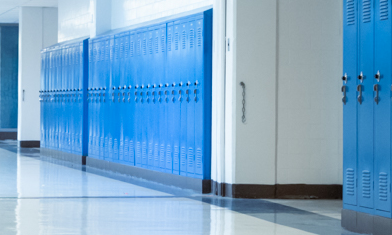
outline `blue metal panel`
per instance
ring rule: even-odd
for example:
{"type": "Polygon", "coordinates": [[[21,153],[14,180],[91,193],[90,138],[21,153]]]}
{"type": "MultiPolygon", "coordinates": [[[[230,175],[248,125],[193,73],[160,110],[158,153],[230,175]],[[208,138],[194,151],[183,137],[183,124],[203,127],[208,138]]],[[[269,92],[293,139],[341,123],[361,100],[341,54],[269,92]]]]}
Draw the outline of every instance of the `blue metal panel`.
{"type": "Polygon", "coordinates": [[[362,97],[359,98],[358,113],[358,175],[359,181],[358,190],[359,205],[363,208],[373,209],[374,205],[374,195],[373,184],[374,178],[373,163],[374,159],[373,154],[373,125],[368,125],[373,123],[373,108],[374,104],[373,95],[374,70],[373,66],[374,60],[374,1],[368,0],[363,0],[361,4],[359,4],[359,22],[360,26],[359,33],[359,66],[360,78],[358,87],[359,93],[362,93],[362,97]]]}
{"type": "Polygon", "coordinates": [[[138,30],[136,36],[136,52],[135,63],[136,73],[134,95],[135,93],[135,123],[134,127],[135,147],[135,166],[142,166],[142,145],[141,147],[142,141],[142,120],[141,97],[140,97],[142,81],[143,74],[143,70],[141,69],[142,65],[142,60],[143,48],[145,48],[144,31],[142,30],[138,30]]]}
{"type": "Polygon", "coordinates": [[[194,41],[191,40],[190,45],[195,47],[196,55],[195,69],[196,79],[194,83],[195,87],[194,91],[195,113],[195,173],[197,178],[207,179],[211,179],[211,123],[212,83],[212,11],[208,11],[194,20],[194,41]]]}
{"type": "Polygon", "coordinates": [[[141,131],[141,161],[142,159],[141,166],[147,169],[147,143],[148,135],[147,131],[148,121],[148,112],[146,98],[146,87],[149,79],[148,62],[148,57],[152,49],[152,40],[149,36],[150,31],[145,27],[142,34],[142,50],[141,59],[139,64],[141,73],[141,83],[139,95],[140,97],[140,113],[142,118],[138,120],[140,125],[141,131]]]}
{"type": "Polygon", "coordinates": [[[136,79],[137,75],[137,69],[136,64],[137,56],[136,52],[137,42],[137,36],[134,31],[130,32],[129,61],[129,84],[128,88],[129,94],[129,107],[127,116],[129,125],[128,131],[129,135],[129,145],[128,164],[135,165],[135,130],[136,126],[135,125],[136,121],[135,116],[136,112],[135,107],[135,97],[134,92],[137,92],[134,88],[137,81],[136,79]]]}
{"type": "Polygon", "coordinates": [[[101,123],[102,123],[103,127],[104,147],[104,158],[102,159],[107,159],[110,155],[109,145],[110,133],[110,121],[111,123],[110,116],[110,106],[111,102],[110,95],[111,95],[110,90],[111,92],[110,86],[111,88],[110,79],[110,66],[110,61],[111,63],[110,57],[111,53],[110,46],[110,37],[105,37],[103,40],[105,44],[105,63],[103,67],[103,76],[104,80],[103,85],[104,93],[103,106],[104,118],[101,123]]]}
{"type": "Polygon", "coordinates": [[[123,142],[123,164],[128,164],[129,160],[129,150],[130,134],[129,136],[131,122],[130,121],[130,106],[131,102],[130,93],[130,56],[130,33],[126,31],[124,38],[124,60],[123,67],[124,65],[123,83],[124,87],[123,94],[123,113],[122,111],[123,119],[123,138],[122,136],[123,142]]]}
{"type": "Polygon", "coordinates": [[[392,50],[391,46],[392,42],[391,27],[392,29],[390,13],[391,5],[390,1],[385,0],[375,1],[375,57],[374,84],[375,95],[374,118],[374,156],[375,160],[374,171],[375,173],[374,177],[375,181],[374,183],[375,193],[374,197],[375,201],[375,209],[381,212],[389,212],[388,215],[390,218],[391,204],[390,178],[391,168],[391,124],[391,108],[390,104],[391,74],[392,74],[391,67],[392,61],[391,56],[392,50]]]}
{"type": "Polygon", "coordinates": [[[88,108],[88,115],[89,119],[88,124],[89,128],[88,129],[89,134],[88,149],[88,155],[89,157],[93,157],[93,118],[92,111],[91,90],[93,82],[94,71],[95,67],[94,59],[95,55],[93,47],[94,41],[95,40],[90,40],[89,45],[89,74],[88,85],[87,90],[88,88],[87,97],[87,102],[89,103],[88,108]]]}
{"type": "Polygon", "coordinates": [[[125,63],[125,35],[123,32],[120,36],[119,41],[119,78],[118,76],[119,83],[119,87],[118,106],[118,118],[119,128],[118,126],[119,135],[118,133],[119,162],[123,163],[124,159],[124,122],[125,100],[125,91],[126,87],[125,82],[125,68],[126,70],[125,63]]]}

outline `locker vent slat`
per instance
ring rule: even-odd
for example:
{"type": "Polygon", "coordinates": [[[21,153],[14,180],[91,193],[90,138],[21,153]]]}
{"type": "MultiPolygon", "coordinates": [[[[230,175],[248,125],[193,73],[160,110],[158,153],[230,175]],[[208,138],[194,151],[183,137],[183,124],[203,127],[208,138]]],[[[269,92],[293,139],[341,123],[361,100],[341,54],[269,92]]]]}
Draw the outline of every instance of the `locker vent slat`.
{"type": "Polygon", "coordinates": [[[355,7],[354,0],[346,0],[346,4],[347,22],[348,25],[352,25],[355,24],[355,7]]]}
{"type": "Polygon", "coordinates": [[[362,197],[365,198],[371,198],[371,176],[370,171],[364,170],[362,173],[362,197]]]}
{"type": "Polygon", "coordinates": [[[158,53],[159,51],[159,37],[156,37],[155,40],[155,53],[158,53]]]}
{"type": "Polygon", "coordinates": [[[130,46],[130,57],[133,57],[134,55],[134,43],[135,42],[131,41],[130,46]]]}
{"type": "MultiPolygon", "coordinates": [[[[188,167],[192,168],[193,166],[194,168],[194,149],[190,147],[189,149],[188,147],[188,160],[187,158],[188,162],[188,167]]],[[[189,170],[188,171],[189,173],[189,170]]]]}
{"type": "Polygon", "coordinates": [[[172,36],[170,33],[168,36],[167,43],[168,51],[171,51],[172,37],[172,36]]]}
{"type": "Polygon", "coordinates": [[[140,55],[141,48],[140,50],[141,46],[141,41],[140,38],[137,42],[136,48],[136,52],[139,57],[140,55]]]}
{"type": "Polygon", "coordinates": [[[155,144],[154,149],[154,160],[155,162],[159,162],[159,150],[158,152],[159,147],[158,144],[155,144]]]}
{"type": "Polygon", "coordinates": [[[129,143],[129,157],[131,162],[133,162],[134,156],[134,146],[133,141],[132,139],[129,143]]]}
{"type": "Polygon", "coordinates": [[[115,53],[114,51],[115,55],[115,59],[117,60],[119,56],[119,46],[117,43],[115,47],[115,53]]]}
{"type": "Polygon", "coordinates": [[[152,161],[153,159],[153,144],[151,141],[148,145],[148,158],[149,166],[152,161]]]}
{"type": "Polygon", "coordinates": [[[120,58],[123,58],[124,56],[124,45],[122,42],[120,45],[120,58]]]}
{"type": "Polygon", "coordinates": [[[152,47],[153,40],[154,39],[150,38],[148,44],[148,48],[149,54],[152,54],[153,52],[153,45],[152,47]]]}
{"type": "Polygon", "coordinates": [[[379,200],[383,201],[387,201],[388,199],[388,174],[383,172],[382,171],[379,175],[379,200]]]}
{"type": "Polygon", "coordinates": [[[197,147],[195,159],[196,163],[196,167],[197,169],[201,169],[202,167],[202,158],[203,160],[202,156],[203,157],[202,151],[199,147],[198,149],[197,147]]]}
{"type": "Polygon", "coordinates": [[[174,164],[178,164],[179,162],[179,146],[176,146],[175,144],[174,149],[173,156],[174,164]]]}
{"type": "Polygon", "coordinates": [[[142,47],[143,55],[146,55],[147,53],[147,44],[146,39],[143,39],[143,43],[142,47]]]}
{"type": "Polygon", "coordinates": [[[125,58],[128,58],[129,46],[129,44],[128,40],[125,44],[125,58]]]}
{"type": "Polygon", "coordinates": [[[169,145],[167,145],[166,152],[166,161],[169,166],[171,163],[172,156],[170,155],[172,154],[171,151],[171,146],[169,145]]]}
{"type": "Polygon", "coordinates": [[[380,20],[388,20],[389,14],[389,9],[388,0],[380,0],[380,20]]]}
{"type": "Polygon", "coordinates": [[[362,3],[362,17],[363,23],[367,23],[371,22],[371,0],[363,0],[362,3]]]}
{"type": "Polygon", "coordinates": [[[177,31],[175,34],[174,42],[175,46],[175,50],[178,50],[179,49],[178,45],[179,47],[178,43],[179,45],[179,35],[177,31]]]}
{"type": "Polygon", "coordinates": [[[185,29],[182,33],[182,49],[185,49],[186,47],[186,33],[185,29]]]}
{"type": "Polygon", "coordinates": [[[192,28],[190,31],[189,41],[190,39],[190,48],[193,48],[194,46],[194,31],[192,28]]]}
{"type": "Polygon", "coordinates": [[[197,34],[197,38],[198,46],[201,46],[202,44],[202,29],[200,28],[198,28],[197,34]]]}
{"type": "Polygon", "coordinates": [[[350,196],[354,196],[355,181],[355,177],[354,170],[352,168],[348,168],[347,170],[346,168],[346,194],[350,196]]]}
{"type": "Polygon", "coordinates": [[[165,37],[163,34],[161,37],[161,51],[164,52],[165,52],[165,37]]]}

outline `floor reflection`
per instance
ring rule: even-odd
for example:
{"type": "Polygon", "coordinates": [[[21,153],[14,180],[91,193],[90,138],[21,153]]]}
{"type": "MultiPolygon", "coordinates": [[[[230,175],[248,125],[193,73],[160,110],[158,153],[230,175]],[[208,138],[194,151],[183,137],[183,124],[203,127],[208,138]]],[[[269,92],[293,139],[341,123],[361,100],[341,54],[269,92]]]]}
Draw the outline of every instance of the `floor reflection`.
{"type": "Polygon", "coordinates": [[[125,176],[60,161],[50,158],[40,157],[38,149],[18,149],[14,142],[0,142],[0,235],[59,234],[170,234],[210,234],[214,235],[283,234],[352,234],[341,229],[340,224],[341,201],[295,200],[254,200],[222,198],[211,195],[201,195],[188,190],[183,190],[125,176]]]}

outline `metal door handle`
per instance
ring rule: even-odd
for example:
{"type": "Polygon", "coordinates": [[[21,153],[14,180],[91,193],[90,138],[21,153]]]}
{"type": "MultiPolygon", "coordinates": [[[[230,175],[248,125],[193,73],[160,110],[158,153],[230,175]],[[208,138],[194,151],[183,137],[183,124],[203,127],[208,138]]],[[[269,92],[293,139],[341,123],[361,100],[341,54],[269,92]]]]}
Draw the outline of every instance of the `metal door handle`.
{"type": "Polygon", "coordinates": [[[358,85],[357,87],[357,91],[359,92],[358,98],[357,98],[359,103],[362,104],[362,85],[358,85]]]}
{"type": "Polygon", "coordinates": [[[178,99],[181,103],[182,99],[182,90],[179,90],[179,99],[178,99]]]}
{"type": "Polygon", "coordinates": [[[379,88],[378,84],[375,84],[373,87],[373,89],[376,93],[376,95],[374,99],[377,105],[379,102],[379,88]]]}
{"type": "Polygon", "coordinates": [[[342,103],[343,101],[344,105],[346,105],[347,99],[346,95],[346,91],[347,87],[346,86],[342,86],[342,90],[343,94],[342,103]]]}
{"type": "Polygon", "coordinates": [[[194,101],[197,102],[197,98],[198,100],[197,95],[197,89],[194,90],[195,98],[194,96],[194,101]]]}

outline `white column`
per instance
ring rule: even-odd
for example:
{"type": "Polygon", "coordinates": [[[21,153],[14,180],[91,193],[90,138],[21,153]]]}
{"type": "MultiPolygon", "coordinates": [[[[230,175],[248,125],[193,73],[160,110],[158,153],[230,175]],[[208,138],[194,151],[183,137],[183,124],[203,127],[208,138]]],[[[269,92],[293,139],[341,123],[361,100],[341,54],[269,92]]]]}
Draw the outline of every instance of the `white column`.
{"type": "Polygon", "coordinates": [[[212,159],[211,172],[212,180],[219,183],[224,182],[225,166],[224,162],[225,155],[224,151],[225,145],[224,135],[225,131],[225,112],[225,71],[226,55],[225,48],[226,26],[225,0],[214,0],[213,17],[213,63],[212,94],[212,153],[211,155],[212,159]]]}
{"type": "Polygon", "coordinates": [[[111,30],[111,0],[90,0],[90,12],[92,13],[93,19],[92,24],[90,28],[90,37],[92,38],[96,36],[111,30]]]}
{"type": "Polygon", "coordinates": [[[22,7],[21,6],[19,18],[19,63],[18,86],[18,141],[35,141],[40,140],[40,104],[39,100],[40,80],[40,52],[43,48],[57,43],[57,8],[22,7]]]}

